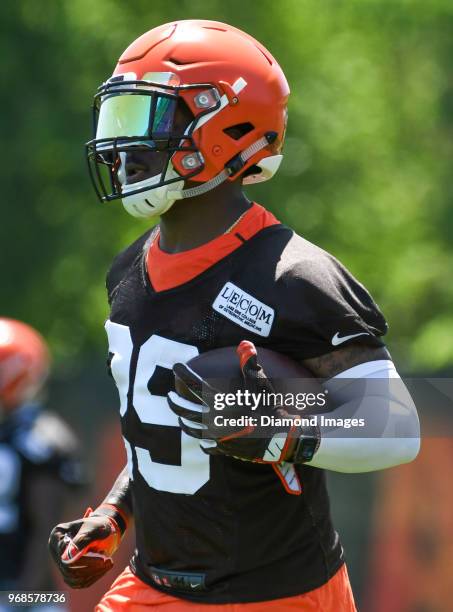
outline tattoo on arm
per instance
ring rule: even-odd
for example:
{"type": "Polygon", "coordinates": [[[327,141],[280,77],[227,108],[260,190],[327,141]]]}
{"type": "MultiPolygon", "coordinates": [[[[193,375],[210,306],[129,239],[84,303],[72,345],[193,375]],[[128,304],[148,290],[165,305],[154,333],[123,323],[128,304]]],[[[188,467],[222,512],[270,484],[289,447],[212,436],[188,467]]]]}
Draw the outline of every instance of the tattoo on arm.
{"type": "Polygon", "coordinates": [[[317,377],[322,378],[330,378],[341,372],[359,364],[377,360],[391,360],[390,354],[386,347],[375,347],[359,344],[351,344],[324,355],[314,358],[305,360],[301,363],[317,377]]]}

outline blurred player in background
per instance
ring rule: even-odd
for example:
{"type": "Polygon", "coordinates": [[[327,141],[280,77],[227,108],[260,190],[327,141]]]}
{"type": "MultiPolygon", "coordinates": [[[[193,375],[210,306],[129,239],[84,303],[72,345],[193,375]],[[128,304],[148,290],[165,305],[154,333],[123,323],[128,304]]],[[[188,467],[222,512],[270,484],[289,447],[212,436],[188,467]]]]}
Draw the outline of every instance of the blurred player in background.
{"type": "MultiPolygon", "coordinates": [[[[45,410],[40,397],[49,373],[50,357],[46,343],[39,333],[27,324],[8,318],[0,318],[0,591],[12,590],[43,591],[55,590],[56,586],[45,554],[49,529],[61,515],[64,501],[71,487],[81,485],[81,473],[78,455],[78,443],[73,433],[59,417],[45,410]]],[[[49,606],[41,605],[38,610],[43,610],[49,606]]]]}

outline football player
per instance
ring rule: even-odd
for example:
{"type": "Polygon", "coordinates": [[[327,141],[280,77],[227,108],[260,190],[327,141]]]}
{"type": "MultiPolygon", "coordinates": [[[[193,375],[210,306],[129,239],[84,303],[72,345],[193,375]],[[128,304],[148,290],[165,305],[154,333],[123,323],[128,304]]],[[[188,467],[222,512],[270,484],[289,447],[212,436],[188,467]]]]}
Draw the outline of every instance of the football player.
{"type": "Polygon", "coordinates": [[[78,443],[73,433],[59,417],[43,409],[39,395],[48,375],[50,362],[47,346],[38,332],[25,323],[0,317],[0,591],[23,590],[34,591],[55,589],[50,564],[42,561],[49,530],[59,518],[65,498],[69,491],[68,487],[81,484],[81,472],[78,457],[78,443]]]}
{"type": "MultiPolygon", "coordinates": [[[[416,410],[402,382],[396,394],[388,381],[400,380],[382,338],[388,328],[383,316],[365,288],[332,256],[295,233],[259,204],[248,200],[242,187],[272,178],[280,165],[286,126],[289,88],[280,66],[268,50],[249,35],[229,25],[212,21],[188,20],[158,26],[133,42],[120,58],[112,77],[99,88],[94,102],[95,136],[86,146],[92,178],[101,201],[121,200],[128,213],[141,218],[160,216],[161,221],[115,258],[106,280],[111,312],[107,324],[111,372],[120,393],[120,417],[129,462],[102,504],[86,518],[55,527],[49,540],[52,553],[69,585],[80,588],[89,585],[112,566],[111,557],[133,516],[137,549],[130,563],[95,609],[101,611],[162,609],[172,612],[196,610],[355,611],[339,537],[331,524],[324,469],[352,472],[375,470],[413,460],[419,449],[419,428],[416,410]],[[220,347],[237,346],[245,387],[264,391],[271,388],[256,356],[255,344],[289,356],[325,382],[333,398],[330,416],[371,420],[373,436],[343,436],[340,427],[270,427],[260,438],[244,427],[226,437],[203,423],[202,415],[212,410],[212,401],[200,392],[205,382],[184,364],[196,355],[220,347]],[[175,393],[173,368],[192,395],[184,398],[175,393]]],[[[260,406],[261,413],[279,414],[280,406],[260,406]]]]}

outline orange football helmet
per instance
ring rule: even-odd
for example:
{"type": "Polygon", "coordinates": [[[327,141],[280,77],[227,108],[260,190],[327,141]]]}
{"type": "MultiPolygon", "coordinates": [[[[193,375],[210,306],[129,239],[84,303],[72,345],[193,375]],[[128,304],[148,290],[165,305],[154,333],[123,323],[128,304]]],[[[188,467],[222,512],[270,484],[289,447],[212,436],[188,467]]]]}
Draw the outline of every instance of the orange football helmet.
{"type": "Polygon", "coordinates": [[[197,196],[241,176],[245,184],[264,181],[272,177],[280,165],[287,118],[288,83],[278,63],[264,46],[247,34],[236,28],[220,22],[200,20],[185,20],[162,25],[147,32],[131,44],[121,56],[112,77],[99,88],[94,103],[94,139],[87,143],[87,153],[92,180],[99,197],[103,202],[121,198],[126,209],[135,216],[145,217],[163,213],[178,199],[197,196]],[[128,180],[125,170],[125,156],[136,150],[154,152],[156,160],[156,175],[137,182],[128,180]],[[183,126],[178,119],[178,114],[189,118],[183,126]]]}
{"type": "Polygon", "coordinates": [[[43,338],[38,332],[28,325],[19,321],[7,318],[0,318],[0,405],[7,409],[11,409],[34,397],[42,387],[48,375],[50,364],[50,358],[47,346],[43,338]]]}

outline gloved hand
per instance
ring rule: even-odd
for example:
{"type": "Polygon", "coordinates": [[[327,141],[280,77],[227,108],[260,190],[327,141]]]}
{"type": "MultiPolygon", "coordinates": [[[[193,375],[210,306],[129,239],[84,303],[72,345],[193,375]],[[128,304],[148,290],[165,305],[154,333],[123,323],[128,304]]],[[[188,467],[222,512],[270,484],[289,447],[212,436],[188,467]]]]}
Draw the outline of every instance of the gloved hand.
{"type": "MultiPolygon", "coordinates": [[[[170,407],[179,417],[179,425],[185,433],[200,440],[200,445],[206,453],[228,455],[244,460],[267,463],[280,463],[290,458],[290,454],[303,432],[302,428],[283,407],[262,401],[252,410],[251,406],[238,405],[224,407],[221,412],[215,409],[215,400],[218,392],[185,364],[179,363],[173,367],[175,376],[181,380],[189,391],[194,401],[190,401],[173,392],[169,393],[167,399],[170,407]],[[225,424],[227,419],[237,418],[245,415],[247,421],[245,425],[225,424]],[[215,425],[214,416],[223,416],[222,425],[215,425]],[[261,416],[271,417],[270,423],[263,426],[261,416]]],[[[236,348],[243,377],[243,389],[251,392],[264,399],[267,393],[273,394],[274,390],[262,367],[257,363],[257,352],[253,342],[243,341],[236,348]]]]}
{"type": "Polygon", "coordinates": [[[89,508],[82,519],[57,525],[51,532],[49,540],[49,548],[52,556],[60,571],[66,584],[73,588],[86,588],[101,578],[113,565],[112,557],[119,545],[123,534],[110,509],[104,514],[102,506],[94,512],[89,508]]]}

